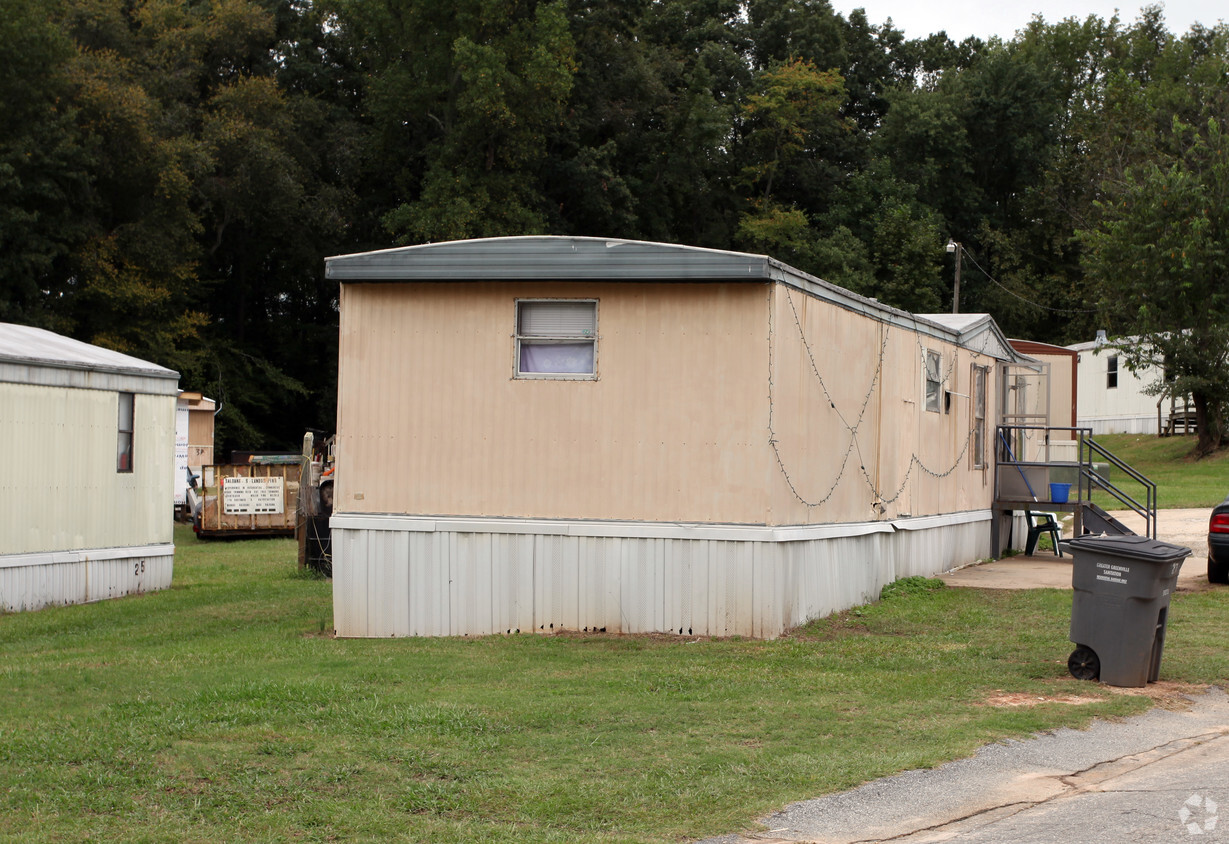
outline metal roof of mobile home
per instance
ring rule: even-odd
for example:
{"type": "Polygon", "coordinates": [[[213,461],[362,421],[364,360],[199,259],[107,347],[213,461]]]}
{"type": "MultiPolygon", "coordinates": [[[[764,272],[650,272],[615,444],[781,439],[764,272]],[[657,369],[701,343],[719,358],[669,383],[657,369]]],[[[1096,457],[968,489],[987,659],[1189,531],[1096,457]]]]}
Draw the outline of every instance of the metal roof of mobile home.
{"type": "Polygon", "coordinates": [[[47,386],[76,387],[176,395],[179,374],[175,371],[144,360],[66,337],[44,329],[0,322],[0,381],[47,386]]]}
{"type": "MultiPolygon", "coordinates": [[[[552,236],[519,236],[442,242],[337,256],[326,258],[326,276],[341,282],[470,282],[545,280],[584,282],[708,282],[755,281],[783,283],[844,308],[890,324],[960,343],[967,337],[967,327],[905,312],[822,280],[768,256],[674,244],[605,238],[552,236]]],[[[1012,360],[1016,355],[988,314],[974,315],[978,336],[988,330],[996,336],[986,354],[1012,360]]]]}
{"type": "Polygon", "coordinates": [[[983,353],[1001,360],[1013,361],[1032,360],[1017,350],[1003,334],[989,314],[958,314],[926,314],[919,317],[948,327],[958,335],[960,345],[969,348],[974,348],[983,353]]]}

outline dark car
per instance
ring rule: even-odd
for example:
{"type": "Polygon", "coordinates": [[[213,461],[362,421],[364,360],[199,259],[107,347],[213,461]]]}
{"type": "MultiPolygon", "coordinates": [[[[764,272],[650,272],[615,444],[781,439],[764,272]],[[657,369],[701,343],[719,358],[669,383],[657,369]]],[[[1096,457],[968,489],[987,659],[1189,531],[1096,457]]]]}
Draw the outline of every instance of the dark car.
{"type": "Polygon", "coordinates": [[[1229,583],[1229,496],[1214,508],[1210,517],[1208,541],[1208,581],[1214,583],[1229,583]]]}

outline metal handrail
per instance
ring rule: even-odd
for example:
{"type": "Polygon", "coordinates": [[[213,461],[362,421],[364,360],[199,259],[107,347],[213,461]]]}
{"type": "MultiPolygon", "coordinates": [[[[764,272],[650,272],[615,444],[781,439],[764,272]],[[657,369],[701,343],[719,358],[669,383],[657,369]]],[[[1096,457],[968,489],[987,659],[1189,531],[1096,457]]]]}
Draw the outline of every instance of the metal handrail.
{"type": "Polygon", "coordinates": [[[1137,501],[1128,493],[1122,490],[1094,470],[1087,470],[1086,476],[1099,487],[1112,495],[1127,507],[1148,520],[1148,503],[1141,503],[1137,501]]]}
{"type": "MultiPolygon", "coordinates": [[[[1014,466],[1023,474],[1023,467],[1078,467],[1075,504],[1079,505],[1090,504],[1094,487],[1104,490],[1126,507],[1144,519],[1146,536],[1156,539],[1157,488],[1155,483],[1092,439],[1092,428],[1078,427],[999,425],[996,432],[996,473],[999,466],[1014,466]],[[1076,462],[1051,460],[1035,461],[1021,460],[1011,452],[1011,433],[1018,431],[1043,431],[1048,457],[1050,440],[1053,433],[1074,434],[1078,449],[1076,462]],[[1093,455],[1102,458],[1142,486],[1146,492],[1143,504],[1098,473],[1093,467],[1093,455]]],[[[996,476],[996,495],[998,480],[996,476]]]]}
{"type": "Polygon", "coordinates": [[[1092,485],[1095,480],[1097,485],[1144,519],[1146,536],[1156,540],[1157,518],[1157,489],[1155,483],[1092,439],[1090,429],[1085,437],[1082,433],[1080,451],[1081,475],[1089,478],[1089,498],[1091,499],[1092,485]],[[1113,484],[1102,478],[1093,470],[1091,456],[1094,453],[1102,457],[1144,487],[1146,502],[1142,504],[1113,484]],[[1084,461],[1084,446],[1088,447],[1089,459],[1084,461]]]}

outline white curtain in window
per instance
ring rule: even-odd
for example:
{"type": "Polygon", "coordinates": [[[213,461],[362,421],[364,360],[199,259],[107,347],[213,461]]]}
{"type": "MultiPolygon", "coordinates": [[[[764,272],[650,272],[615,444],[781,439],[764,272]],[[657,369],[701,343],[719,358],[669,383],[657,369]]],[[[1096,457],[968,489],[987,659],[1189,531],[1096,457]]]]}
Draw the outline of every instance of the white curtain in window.
{"type": "Polygon", "coordinates": [[[594,346],[592,342],[570,343],[535,343],[531,341],[522,341],[520,348],[520,362],[519,371],[523,373],[564,374],[579,374],[592,373],[594,369],[594,346]]]}

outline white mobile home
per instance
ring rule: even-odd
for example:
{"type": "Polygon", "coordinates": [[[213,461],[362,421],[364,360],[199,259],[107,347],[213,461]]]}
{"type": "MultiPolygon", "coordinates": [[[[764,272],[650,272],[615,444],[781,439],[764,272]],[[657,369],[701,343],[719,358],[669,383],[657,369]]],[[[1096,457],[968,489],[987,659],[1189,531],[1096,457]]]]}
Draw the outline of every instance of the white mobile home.
{"type": "Polygon", "coordinates": [[[31,327],[0,323],[0,441],[5,443],[4,469],[0,474],[0,608],[7,611],[36,609],[45,605],[80,603],[169,587],[173,565],[172,511],[177,373],[148,362],[31,327]]]}
{"type": "Polygon", "coordinates": [[[1169,422],[1170,402],[1155,395],[1148,395],[1144,390],[1162,379],[1162,373],[1152,366],[1134,373],[1126,368],[1120,344],[1136,342],[1134,337],[1118,338],[1111,341],[1100,331],[1097,340],[1067,346],[1078,355],[1077,421],[1080,427],[1089,427],[1094,435],[1122,433],[1141,434],[1157,434],[1169,422]]]}
{"type": "Polygon", "coordinates": [[[990,555],[994,440],[1000,365],[1018,358],[988,315],[925,318],[886,307],[761,256],[654,243],[567,237],[522,237],[443,243],[330,258],[327,274],[342,283],[336,489],[333,520],[335,627],[342,636],[468,635],[560,629],[772,636],[806,620],[873,599],[884,584],[906,575],[931,574],[990,555]]]}

